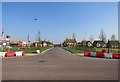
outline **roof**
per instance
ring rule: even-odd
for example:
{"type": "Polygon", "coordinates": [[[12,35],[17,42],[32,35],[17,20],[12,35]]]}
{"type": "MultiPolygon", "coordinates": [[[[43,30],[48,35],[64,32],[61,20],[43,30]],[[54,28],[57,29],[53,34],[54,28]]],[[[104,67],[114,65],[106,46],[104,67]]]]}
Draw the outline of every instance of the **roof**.
{"type": "Polygon", "coordinates": [[[96,41],[93,42],[95,43],[105,43],[105,42],[100,40],[96,40],[96,41]]]}
{"type": "Polygon", "coordinates": [[[69,43],[76,43],[76,40],[74,39],[66,39],[66,42],[69,43]]]}
{"type": "Polygon", "coordinates": [[[109,41],[109,44],[119,44],[119,41],[109,41]]]}
{"type": "Polygon", "coordinates": [[[15,40],[17,41],[12,41],[9,43],[14,44],[18,44],[23,42],[21,41],[19,41],[15,40]]]}
{"type": "Polygon", "coordinates": [[[82,43],[84,43],[91,42],[89,40],[83,40],[82,43]]]}

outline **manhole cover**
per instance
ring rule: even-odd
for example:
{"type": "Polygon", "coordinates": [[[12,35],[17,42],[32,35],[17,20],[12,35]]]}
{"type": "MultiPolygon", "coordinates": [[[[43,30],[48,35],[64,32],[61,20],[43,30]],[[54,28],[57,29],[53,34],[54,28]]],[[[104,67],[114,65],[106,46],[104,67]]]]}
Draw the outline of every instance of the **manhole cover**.
{"type": "Polygon", "coordinates": [[[43,60],[39,60],[39,62],[46,62],[43,60]]]}

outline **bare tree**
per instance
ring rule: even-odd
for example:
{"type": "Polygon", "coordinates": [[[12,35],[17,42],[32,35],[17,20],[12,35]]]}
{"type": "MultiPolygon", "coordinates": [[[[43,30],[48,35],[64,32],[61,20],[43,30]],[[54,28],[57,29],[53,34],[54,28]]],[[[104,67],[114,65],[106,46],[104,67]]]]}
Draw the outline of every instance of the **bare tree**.
{"type": "Polygon", "coordinates": [[[76,39],[76,36],[74,32],[72,38],[75,39],[76,39]]]}
{"type": "Polygon", "coordinates": [[[94,40],[94,39],[93,35],[90,35],[89,39],[92,43],[94,40]]]}
{"type": "Polygon", "coordinates": [[[107,40],[106,35],[103,29],[102,29],[100,33],[99,38],[100,40],[106,42],[107,40]]]}
{"type": "Polygon", "coordinates": [[[41,40],[41,34],[39,30],[38,33],[36,37],[36,39],[39,43],[41,40]]]}
{"type": "Polygon", "coordinates": [[[115,42],[116,40],[116,35],[113,34],[110,38],[113,43],[111,44],[113,48],[116,48],[115,42]]]}

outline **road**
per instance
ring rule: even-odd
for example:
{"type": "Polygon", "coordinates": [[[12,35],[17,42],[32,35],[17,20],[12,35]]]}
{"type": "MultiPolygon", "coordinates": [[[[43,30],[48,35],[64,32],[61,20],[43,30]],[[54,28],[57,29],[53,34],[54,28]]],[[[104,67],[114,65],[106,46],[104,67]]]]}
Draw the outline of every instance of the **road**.
{"type": "Polygon", "coordinates": [[[5,80],[117,80],[118,78],[118,60],[116,59],[105,59],[99,58],[85,57],[81,56],[73,55],[65,50],[61,48],[57,47],[55,47],[44,53],[39,55],[33,56],[18,57],[4,58],[2,60],[2,79],[5,80]]]}

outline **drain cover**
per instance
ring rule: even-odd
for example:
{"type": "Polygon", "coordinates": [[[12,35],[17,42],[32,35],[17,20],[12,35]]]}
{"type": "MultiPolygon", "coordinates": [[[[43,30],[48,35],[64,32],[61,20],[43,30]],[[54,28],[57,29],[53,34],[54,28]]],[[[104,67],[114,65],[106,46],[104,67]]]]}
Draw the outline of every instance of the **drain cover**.
{"type": "Polygon", "coordinates": [[[39,62],[46,62],[43,60],[39,60],[39,62]]]}

